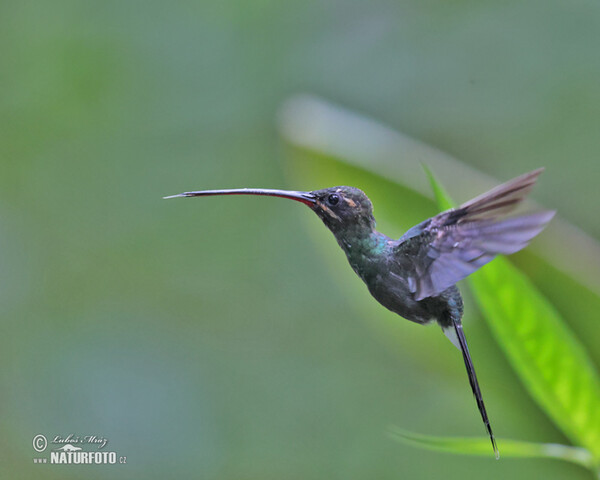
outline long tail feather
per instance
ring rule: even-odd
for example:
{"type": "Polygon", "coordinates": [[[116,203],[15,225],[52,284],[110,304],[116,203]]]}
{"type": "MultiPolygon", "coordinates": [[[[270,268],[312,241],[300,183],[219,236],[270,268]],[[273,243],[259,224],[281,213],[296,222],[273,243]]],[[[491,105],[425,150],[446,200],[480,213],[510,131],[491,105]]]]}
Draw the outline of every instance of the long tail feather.
{"type": "Polygon", "coordinates": [[[494,435],[492,431],[478,382],[474,367],[470,355],[467,343],[460,320],[453,320],[453,325],[463,357],[472,390],[479,410],[492,444],[496,459],[499,459],[499,453],[494,435]]]}

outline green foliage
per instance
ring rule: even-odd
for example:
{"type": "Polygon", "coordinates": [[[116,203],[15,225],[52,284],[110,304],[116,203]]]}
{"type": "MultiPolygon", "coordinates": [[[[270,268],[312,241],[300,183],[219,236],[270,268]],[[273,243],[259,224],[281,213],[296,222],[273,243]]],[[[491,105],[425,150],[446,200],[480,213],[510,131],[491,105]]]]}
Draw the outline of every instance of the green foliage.
{"type": "Polygon", "coordinates": [[[536,401],[573,442],[589,448],[596,460],[600,461],[600,380],[585,350],[550,303],[534,288],[527,278],[506,260],[502,258],[473,275],[470,282],[478,302],[496,338],[525,386],[536,401]]]}
{"type": "Polygon", "coordinates": [[[441,184],[442,183],[437,182],[431,170],[424,164],[422,164],[424,170],[429,180],[433,190],[437,204],[441,210],[447,210],[452,208],[455,206],[450,197],[441,184]]]}
{"type": "MultiPolygon", "coordinates": [[[[394,426],[390,431],[390,436],[394,439],[410,445],[431,450],[459,454],[472,455],[486,457],[490,456],[489,438],[485,437],[478,438],[470,437],[441,437],[425,435],[407,431],[394,426]]],[[[577,464],[590,469],[594,467],[594,460],[589,451],[583,448],[554,444],[537,443],[503,439],[499,444],[501,451],[502,458],[552,458],[566,461],[577,464]]]]}

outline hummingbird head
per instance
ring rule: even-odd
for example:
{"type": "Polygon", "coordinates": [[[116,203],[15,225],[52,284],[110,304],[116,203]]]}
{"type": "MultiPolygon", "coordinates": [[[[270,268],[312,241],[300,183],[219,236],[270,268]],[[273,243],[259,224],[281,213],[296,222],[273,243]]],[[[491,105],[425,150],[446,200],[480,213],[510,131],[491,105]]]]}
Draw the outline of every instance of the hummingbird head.
{"type": "Polygon", "coordinates": [[[374,228],[375,223],[372,204],[367,195],[358,188],[346,186],[339,186],[310,192],[313,197],[315,202],[310,207],[321,219],[324,223],[334,234],[344,232],[350,229],[366,229],[370,231],[374,228]]]}

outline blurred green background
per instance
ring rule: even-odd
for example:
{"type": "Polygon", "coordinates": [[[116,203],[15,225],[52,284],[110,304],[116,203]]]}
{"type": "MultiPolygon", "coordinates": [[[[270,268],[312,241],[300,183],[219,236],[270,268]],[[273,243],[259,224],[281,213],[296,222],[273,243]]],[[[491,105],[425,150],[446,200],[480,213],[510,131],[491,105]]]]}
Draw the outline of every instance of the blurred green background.
{"type": "MultiPolygon", "coordinates": [[[[543,165],[548,168],[533,196],[597,239],[600,235],[597,188],[600,181],[600,6],[596,2],[390,1],[233,1],[213,2],[99,1],[5,1],[0,4],[1,87],[0,292],[2,315],[0,415],[1,475],[7,478],[61,478],[352,479],[375,478],[590,478],[583,469],[552,461],[473,459],[417,450],[391,441],[385,432],[390,424],[433,435],[484,435],[459,354],[435,327],[423,328],[397,318],[371,300],[320,221],[301,205],[274,199],[240,197],[163,201],[160,197],[190,189],[243,187],[316,189],[332,185],[307,183],[323,177],[320,171],[299,174],[298,158],[285,149],[277,129],[277,113],[291,93],[309,92],[367,114],[502,180],[543,165]],[[36,435],[98,434],[109,439],[108,449],[127,456],[127,465],[101,466],[33,465],[32,438],[36,435]]],[[[470,301],[465,324],[492,423],[498,436],[545,442],[568,442],[526,394],[470,301]]],[[[567,318],[575,333],[596,332],[581,339],[598,363],[597,311],[582,308],[583,315],[567,318]]],[[[435,212],[435,205],[418,203],[413,193],[393,191],[400,197],[384,200],[418,220],[435,212]]],[[[343,170],[336,184],[352,183],[368,191],[372,178],[343,170]]],[[[557,304],[578,303],[577,289],[571,289],[557,304]]],[[[327,179],[336,177],[335,165],[327,164],[327,179]]],[[[400,234],[381,220],[382,232],[400,234]]]]}

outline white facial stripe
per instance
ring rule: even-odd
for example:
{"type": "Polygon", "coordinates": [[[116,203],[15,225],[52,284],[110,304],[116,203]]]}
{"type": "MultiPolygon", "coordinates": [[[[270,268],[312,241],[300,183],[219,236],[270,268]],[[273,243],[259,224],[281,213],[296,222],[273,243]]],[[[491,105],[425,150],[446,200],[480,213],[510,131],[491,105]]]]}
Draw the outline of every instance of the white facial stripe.
{"type": "Polygon", "coordinates": [[[342,197],[344,200],[350,207],[355,208],[357,206],[355,201],[349,198],[343,197],[342,197]]]}
{"type": "Polygon", "coordinates": [[[328,207],[324,204],[324,203],[320,202],[318,203],[321,209],[327,213],[330,217],[334,218],[339,221],[341,221],[341,218],[337,215],[328,207]]]}

